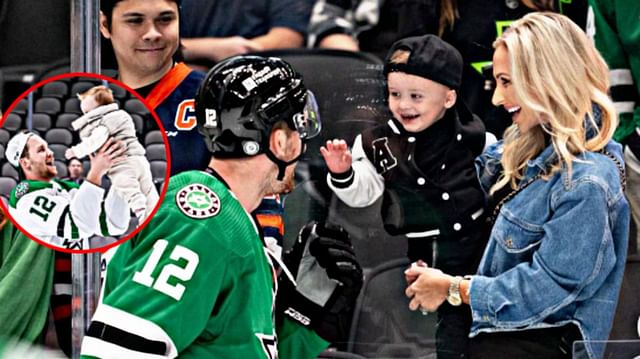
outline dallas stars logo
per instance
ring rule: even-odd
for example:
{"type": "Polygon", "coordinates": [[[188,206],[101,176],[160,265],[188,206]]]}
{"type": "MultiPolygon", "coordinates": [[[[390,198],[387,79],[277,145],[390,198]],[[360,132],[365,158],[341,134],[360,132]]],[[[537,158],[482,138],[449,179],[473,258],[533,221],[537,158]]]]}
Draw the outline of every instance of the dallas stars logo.
{"type": "Polygon", "coordinates": [[[192,218],[201,219],[208,218],[217,215],[220,210],[220,201],[218,195],[205,186],[200,184],[191,184],[179,190],[176,196],[176,202],[181,211],[186,215],[192,218]]]}
{"type": "Polygon", "coordinates": [[[25,181],[23,181],[18,184],[15,189],[15,194],[16,198],[19,198],[28,193],[29,189],[29,183],[25,181]]]}

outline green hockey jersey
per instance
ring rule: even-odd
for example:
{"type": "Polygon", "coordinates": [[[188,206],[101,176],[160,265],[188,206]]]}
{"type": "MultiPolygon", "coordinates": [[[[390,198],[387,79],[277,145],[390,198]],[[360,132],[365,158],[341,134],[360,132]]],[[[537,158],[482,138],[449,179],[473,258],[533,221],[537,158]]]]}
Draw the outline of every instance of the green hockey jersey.
{"type": "Polygon", "coordinates": [[[313,358],[328,344],[310,330],[287,322],[281,333],[276,333],[274,325],[274,303],[276,290],[275,269],[271,258],[259,235],[255,222],[221,180],[208,173],[189,170],[171,178],[168,190],[161,206],[150,222],[137,236],[121,245],[109,263],[100,302],[82,346],[82,357],[209,358],[277,358],[280,348],[280,358],[313,358]]]}

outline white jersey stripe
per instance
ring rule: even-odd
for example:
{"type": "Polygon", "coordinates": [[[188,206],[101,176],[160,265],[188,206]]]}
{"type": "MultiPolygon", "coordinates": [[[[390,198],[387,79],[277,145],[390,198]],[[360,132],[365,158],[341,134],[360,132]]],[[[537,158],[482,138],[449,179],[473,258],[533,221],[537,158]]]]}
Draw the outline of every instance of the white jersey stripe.
{"type": "Polygon", "coordinates": [[[121,358],[142,359],[151,359],[172,358],[176,357],[175,355],[171,356],[165,356],[134,351],[93,337],[85,336],[82,343],[81,355],[97,357],[103,359],[117,359],[121,358]]]}
{"type": "Polygon", "coordinates": [[[633,80],[630,69],[611,69],[610,72],[610,85],[612,86],[629,85],[633,85],[633,80]]]}

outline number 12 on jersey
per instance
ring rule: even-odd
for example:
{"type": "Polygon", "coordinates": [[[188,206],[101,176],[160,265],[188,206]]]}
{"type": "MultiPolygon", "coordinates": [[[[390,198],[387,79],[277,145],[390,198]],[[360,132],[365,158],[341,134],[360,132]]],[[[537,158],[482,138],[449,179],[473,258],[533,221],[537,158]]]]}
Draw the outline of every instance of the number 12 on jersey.
{"type": "Polygon", "coordinates": [[[169,284],[169,280],[172,276],[183,282],[189,281],[192,277],[199,263],[199,257],[196,253],[189,249],[180,245],[176,245],[168,258],[176,262],[182,259],[186,262],[183,267],[176,264],[165,264],[160,271],[160,273],[156,279],[152,277],[168,245],[168,241],[161,239],[155,242],[152,252],[141,271],[135,273],[133,277],[133,281],[140,284],[154,289],[179,301],[182,297],[186,288],[183,284],[177,283],[175,285],[169,284]]]}

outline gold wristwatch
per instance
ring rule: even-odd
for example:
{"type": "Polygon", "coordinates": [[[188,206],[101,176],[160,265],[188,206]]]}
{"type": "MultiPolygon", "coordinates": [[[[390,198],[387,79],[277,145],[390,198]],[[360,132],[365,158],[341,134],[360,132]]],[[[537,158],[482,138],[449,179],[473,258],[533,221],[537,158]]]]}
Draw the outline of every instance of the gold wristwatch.
{"type": "Polygon", "coordinates": [[[460,293],[460,282],[464,279],[459,276],[455,276],[451,281],[449,286],[447,295],[446,299],[450,305],[455,306],[460,306],[462,303],[462,299],[460,293]]]}

